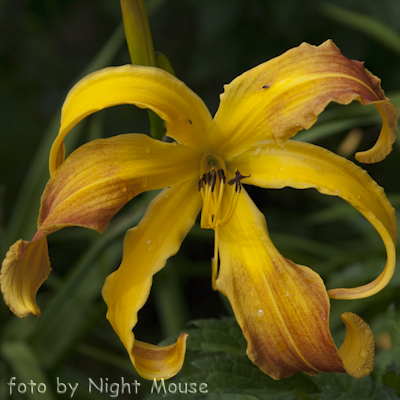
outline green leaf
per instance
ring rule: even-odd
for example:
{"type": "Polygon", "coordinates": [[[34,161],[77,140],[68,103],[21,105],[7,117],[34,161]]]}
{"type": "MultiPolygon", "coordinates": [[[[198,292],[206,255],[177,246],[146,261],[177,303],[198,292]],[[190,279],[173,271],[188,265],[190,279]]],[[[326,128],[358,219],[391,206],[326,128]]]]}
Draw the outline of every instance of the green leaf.
{"type": "MultiPolygon", "coordinates": [[[[9,378],[8,382],[12,381],[17,385],[9,388],[15,393],[17,391],[18,385],[22,383],[26,386],[25,387],[28,399],[39,400],[55,400],[56,398],[53,393],[47,377],[35,353],[28,344],[18,341],[8,341],[2,343],[0,350],[2,356],[9,364],[14,375],[9,378]],[[32,382],[32,386],[27,384],[32,382]]],[[[25,388],[21,386],[21,391],[25,388]]]]}
{"type": "Polygon", "coordinates": [[[379,21],[369,16],[360,14],[337,6],[326,2],[322,7],[325,14],[332,19],[337,21],[342,24],[358,30],[379,41],[396,52],[400,54],[400,35],[379,21]]]}
{"type": "MultiPolygon", "coordinates": [[[[36,230],[36,224],[38,212],[40,204],[40,198],[43,190],[49,177],[48,166],[48,157],[52,143],[56,137],[60,126],[60,114],[58,111],[50,123],[39,144],[33,160],[22,183],[16,203],[13,209],[3,236],[0,250],[4,254],[12,243],[22,237],[27,239],[32,237],[36,230]]],[[[74,81],[75,82],[82,77],[94,71],[109,65],[121,47],[124,38],[122,24],[121,24],[90,63],[78,76],[74,81]]],[[[68,145],[75,141],[82,129],[83,125],[79,124],[68,134],[68,145]]]]}
{"type": "Polygon", "coordinates": [[[357,379],[344,373],[322,373],[312,379],[315,384],[319,385],[322,393],[318,400],[362,400],[369,399],[372,391],[373,385],[372,379],[368,376],[363,378],[357,379]]]}
{"type": "Polygon", "coordinates": [[[187,330],[189,337],[187,343],[187,349],[196,350],[206,352],[216,352],[223,351],[229,353],[245,355],[246,353],[246,343],[241,330],[237,323],[235,318],[224,317],[221,320],[217,319],[208,319],[192,321],[191,324],[196,326],[198,329],[187,330]]]}
{"type": "Polygon", "coordinates": [[[256,366],[250,361],[246,355],[230,354],[225,354],[216,356],[199,359],[193,363],[201,372],[183,379],[187,382],[207,382],[209,392],[240,394],[251,395],[263,400],[295,400],[297,395],[314,392],[318,389],[312,382],[310,377],[303,374],[297,374],[292,377],[278,381],[274,380],[265,374],[256,366]]]}
{"type": "Polygon", "coordinates": [[[400,397],[400,366],[395,364],[393,364],[388,373],[383,377],[382,382],[387,385],[391,387],[395,390],[396,395],[400,397]]]}
{"type": "Polygon", "coordinates": [[[375,400],[398,400],[399,398],[396,394],[394,389],[386,385],[382,385],[375,393],[373,397],[370,399],[375,400]]]}

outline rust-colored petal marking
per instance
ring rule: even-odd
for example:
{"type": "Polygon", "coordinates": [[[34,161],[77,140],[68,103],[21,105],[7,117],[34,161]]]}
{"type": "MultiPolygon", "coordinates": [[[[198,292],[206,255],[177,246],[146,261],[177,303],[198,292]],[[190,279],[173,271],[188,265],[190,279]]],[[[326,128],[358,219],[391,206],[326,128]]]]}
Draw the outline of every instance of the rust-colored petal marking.
{"type": "Polygon", "coordinates": [[[12,312],[19,317],[23,317],[30,313],[40,317],[40,310],[36,303],[36,294],[39,288],[47,278],[51,270],[48,253],[47,240],[45,236],[38,235],[42,237],[31,242],[19,240],[11,246],[2,264],[0,279],[1,290],[5,302],[12,312]]]}
{"type": "Polygon", "coordinates": [[[132,350],[132,357],[135,361],[135,366],[139,374],[146,379],[153,379],[157,380],[170,378],[176,375],[181,369],[183,365],[186,349],[186,340],[188,335],[182,332],[178,337],[177,342],[168,346],[158,346],[135,340],[132,350]]]}
{"type": "MultiPolygon", "coordinates": [[[[243,190],[240,196],[235,215],[226,226],[219,229],[219,244],[221,263],[219,276],[216,282],[217,288],[229,299],[238,322],[248,343],[247,352],[250,359],[263,371],[275,379],[280,379],[301,371],[314,375],[320,372],[353,372],[354,366],[358,372],[365,360],[352,354],[341,359],[329,331],[329,299],[323,282],[319,275],[307,267],[296,264],[282,256],[273,245],[268,235],[264,217],[243,190]],[[354,364],[351,369],[345,369],[350,359],[354,364]]],[[[354,343],[361,342],[359,336],[365,335],[355,327],[354,343]]],[[[365,346],[370,358],[370,346],[365,346]]],[[[367,366],[363,371],[368,371],[367,366]]]]}
{"type": "Polygon", "coordinates": [[[97,230],[102,232],[116,212],[135,196],[144,191],[163,188],[185,180],[191,177],[197,177],[198,162],[200,157],[197,152],[187,146],[157,141],[145,135],[137,134],[125,134],[105,139],[100,139],[87,143],[74,151],[56,171],[48,183],[43,195],[41,208],[38,223],[41,230],[47,234],[66,226],[77,225],[97,230]]]}
{"type": "Polygon", "coordinates": [[[221,97],[221,103],[210,129],[210,135],[214,140],[220,155],[231,156],[238,154],[260,140],[271,139],[280,143],[295,135],[300,129],[309,129],[316,121],[318,116],[325,108],[329,102],[333,101],[346,105],[356,99],[364,105],[375,104],[383,119],[383,127],[377,143],[371,150],[356,154],[358,161],[370,163],[380,161],[391,151],[397,128],[397,120],[394,107],[385,96],[380,86],[380,79],[365,69],[362,62],[350,60],[343,56],[330,39],[318,47],[303,43],[299,47],[291,49],[283,54],[244,73],[225,86],[225,90],[221,97]]]}

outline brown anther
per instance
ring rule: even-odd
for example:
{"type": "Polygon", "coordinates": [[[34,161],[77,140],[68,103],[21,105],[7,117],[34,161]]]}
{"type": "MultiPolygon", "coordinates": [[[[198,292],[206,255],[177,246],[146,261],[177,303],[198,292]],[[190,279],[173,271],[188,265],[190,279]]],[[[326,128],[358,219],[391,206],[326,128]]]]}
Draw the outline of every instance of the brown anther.
{"type": "Polygon", "coordinates": [[[224,183],[225,183],[226,178],[225,177],[224,170],[222,169],[218,169],[218,176],[221,182],[224,183]]]}
{"type": "Polygon", "coordinates": [[[237,170],[236,169],[235,174],[236,176],[228,181],[229,186],[230,185],[234,185],[232,184],[239,182],[243,179],[247,178],[251,176],[250,174],[242,174],[237,170]]]}
{"type": "Polygon", "coordinates": [[[237,168],[235,171],[235,177],[229,180],[227,184],[231,185],[235,184],[235,190],[236,192],[241,191],[241,180],[247,178],[251,176],[250,174],[241,174],[237,168]]]}
{"type": "Polygon", "coordinates": [[[215,170],[215,168],[212,168],[210,175],[210,181],[211,191],[214,191],[216,181],[217,173],[215,170]]]}
{"type": "Polygon", "coordinates": [[[210,182],[211,177],[210,172],[206,172],[208,173],[203,174],[203,181],[205,185],[208,185],[210,182]]]}

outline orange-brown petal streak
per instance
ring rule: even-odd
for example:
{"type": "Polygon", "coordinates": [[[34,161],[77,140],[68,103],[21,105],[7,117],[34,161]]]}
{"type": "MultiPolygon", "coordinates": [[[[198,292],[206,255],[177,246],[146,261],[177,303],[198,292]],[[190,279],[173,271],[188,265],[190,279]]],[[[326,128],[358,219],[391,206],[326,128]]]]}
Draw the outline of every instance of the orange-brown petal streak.
{"type": "Polygon", "coordinates": [[[162,188],[197,175],[198,161],[198,153],[187,146],[162,142],[140,134],[126,134],[110,138],[93,141],[82,146],[73,152],[57,170],[49,182],[42,197],[42,204],[38,224],[41,230],[47,234],[59,229],[64,226],[76,225],[83,226],[102,232],[114,214],[135,196],[144,191],[162,188]]]}
{"type": "Polygon", "coordinates": [[[397,124],[396,114],[393,106],[385,96],[380,86],[380,80],[364,68],[364,63],[345,58],[332,41],[328,40],[320,46],[312,46],[306,43],[290,50],[279,56],[246,72],[225,86],[225,91],[221,96],[221,103],[213,122],[210,133],[214,140],[217,152],[226,156],[238,154],[259,140],[270,139],[282,143],[302,129],[309,129],[316,121],[318,116],[325,108],[329,102],[334,101],[343,104],[348,104],[354,100],[358,100],[364,105],[375,104],[383,118],[383,128],[377,144],[369,152],[358,153],[358,160],[364,162],[376,162],[382,160],[390,152],[396,136],[397,124]]]}
{"type": "Polygon", "coordinates": [[[38,235],[38,239],[30,242],[28,241],[19,240],[11,246],[2,264],[0,279],[1,290],[5,302],[11,310],[19,317],[23,317],[30,313],[40,317],[40,310],[36,303],[36,294],[39,288],[47,278],[51,270],[48,253],[47,240],[45,236],[38,235]]]}
{"type": "Polygon", "coordinates": [[[387,262],[384,270],[375,280],[365,285],[355,288],[342,288],[328,290],[329,297],[339,299],[352,299],[368,297],[380,291],[388,284],[394,273],[396,262],[396,251],[397,225],[395,211],[386,197],[383,190],[364,170],[353,163],[319,146],[292,140],[287,141],[283,147],[272,141],[267,140],[259,143],[234,159],[234,163],[240,168],[249,172],[251,176],[247,179],[248,183],[267,188],[282,188],[287,186],[302,189],[314,187],[321,193],[334,196],[339,196],[359,211],[370,221],[381,237],[385,245],[387,253],[387,262]]]}
{"type": "Polygon", "coordinates": [[[216,282],[217,288],[228,297],[248,344],[247,352],[251,360],[266,373],[276,379],[290,376],[299,371],[304,371],[312,375],[330,371],[345,372],[329,331],[329,301],[324,284],[318,274],[306,267],[297,265],[281,256],[272,243],[268,235],[264,218],[243,190],[240,196],[235,214],[226,226],[220,228],[219,243],[221,264],[219,276],[216,282]]]}

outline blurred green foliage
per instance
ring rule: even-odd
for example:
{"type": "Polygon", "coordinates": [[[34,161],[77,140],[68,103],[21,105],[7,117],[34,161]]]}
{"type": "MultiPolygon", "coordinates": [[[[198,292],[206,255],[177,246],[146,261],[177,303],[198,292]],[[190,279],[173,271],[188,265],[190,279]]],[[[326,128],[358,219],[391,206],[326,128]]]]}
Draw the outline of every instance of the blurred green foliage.
{"type": "MultiPolygon", "coordinates": [[[[58,129],[60,108],[66,93],[82,75],[105,66],[129,63],[129,53],[123,37],[119,2],[91,0],[1,0],[0,5],[0,236],[2,256],[17,238],[30,239],[34,233],[41,193],[48,178],[47,155],[58,129]]],[[[316,0],[147,0],[147,6],[155,49],[167,55],[177,76],[202,97],[214,114],[224,85],[243,72],[305,41],[317,46],[330,37],[347,58],[365,60],[367,68],[382,79],[383,87],[396,106],[400,108],[400,4],[398,0],[330,0],[325,2],[316,0]]],[[[153,193],[138,197],[120,212],[103,235],[77,228],[65,229],[49,237],[50,255],[54,271],[39,293],[38,302],[42,309],[42,318],[16,319],[0,300],[0,399],[41,399],[70,398],[69,393],[55,396],[57,377],[63,382],[79,383],[74,399],[87,399],[88,376],[97,382],[102,378],[114,382],[140,380],[141,386],[135,398],[142,398],[149,394],[151,385],[137,376],[119,340],[105,319],[106,308],[100,295],[103,279],[120,264],[123,233],[139,221],[153,193]],[[17,382],[46,382],[48,392],[34,396],[9,395],[6,383],[13,376],[18,376],[17,382]]],[[[377,276],[385,264],[385,250],[378,235],[360,215],[340,199],[321,195],[314,190],[300,191],[289,189],[274,191],[248,187],[251,196],[266,216],[272,239],[284,256],[319,272],[329,287],[359,285],[377,276]]],[[[181,250],[156,277],[150,299],[139,315],[139,323],[135,330],[138,338],[155,343],[188,328],[185,324],[190,320],[232,315],[224,298],[211,290],[210,261],[213,254],[213,234],[196,226],[186,239],[181,250]]],[[[386,290],[371,298],[355,301],[332,301],[331,329],[339,345],[345,334],[339,316],[344,311],[357,312],[371,325],[378,343],[377,365],[371,378],[361,391],[362,383],[326,374],[311,384],[300,374],[298,397],[318,399],[349,398],[355,390],[361,398],[392,399],[399,390],[399,356],[399,315],[394,311],[399,301],[400,276],[398,272],[386,290]],[[388,337],[392,337],[393,349],[385,352],[388,337]],[[306,396],[308,385],[313,386],[314,394],[306,396]]],[[[380,118],[375,109],[354,104],[346,107],[332,105],[320,118],[316,126],[297,137],[336,151],[351,128],[360,127],[364,134],[360,149],[372,147],[380,127],[380,118]]],[[[70,150],[86,140],[129,132],[149,132],[148,113],[128,106],[120,106],[103,111],[81,123],[67,139],[70,150]]],[[[397,140],[392,154],[380,164],[363,166],[385,190],[396,209],[400,206],[399,147],[397,140]]],[[[196,367],[208,365],[196,351],[206,351],[188,340],[189,351],[184,369],[174,381],[197,372],[190,360],[196,360],[196,367]]],[[[253,394],[237,385],[228,399],[244,399],[253,394]]],[[[93,391],[89,397],[95,399],[109,398],[110,394],[93,391]]],[[[232,331],[228,330],[226,345],[237,342],[232,331]]],[[[210,393],[202,398],[221,399],[220,395],[210,393]]],[[[229,351],[225,349],[215,357],[228,357],[229,351]]],[[[209,365],[217,365],[214,357],[209,365]]]]}

